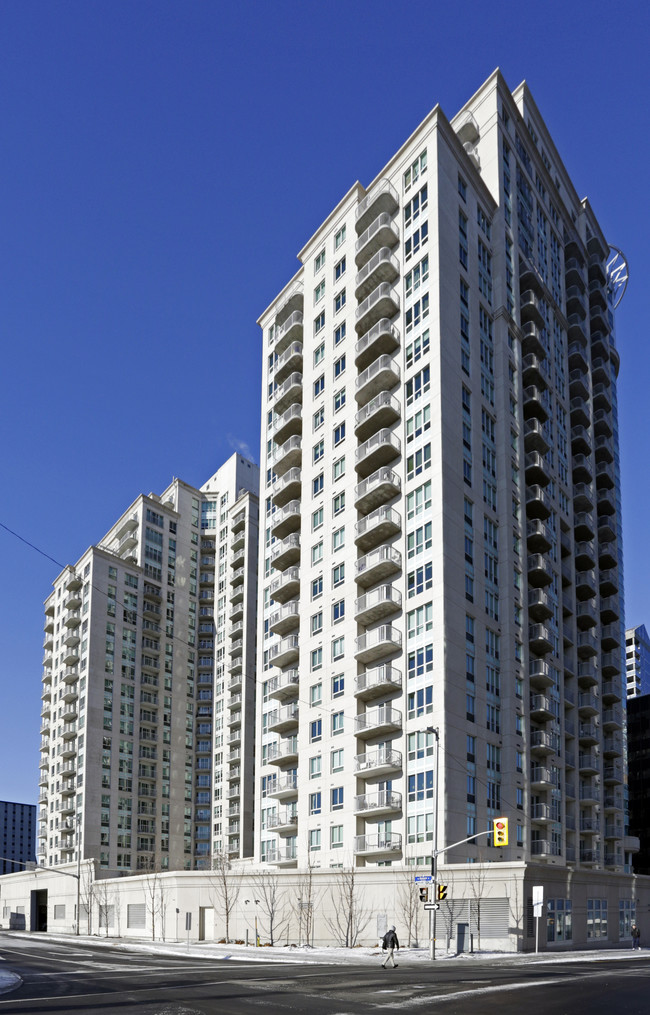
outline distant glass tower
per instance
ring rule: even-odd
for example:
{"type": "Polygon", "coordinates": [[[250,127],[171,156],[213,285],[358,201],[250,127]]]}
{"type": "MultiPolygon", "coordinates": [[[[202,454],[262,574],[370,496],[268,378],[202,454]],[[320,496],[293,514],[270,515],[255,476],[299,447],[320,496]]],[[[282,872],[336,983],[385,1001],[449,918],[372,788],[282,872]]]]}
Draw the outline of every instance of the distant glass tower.
{"type": "Polygon", "coordinates": [[[650,640],[644,624],[626,630],[626,661],[627,697],[635,697],[650,692],[650,640]]]}

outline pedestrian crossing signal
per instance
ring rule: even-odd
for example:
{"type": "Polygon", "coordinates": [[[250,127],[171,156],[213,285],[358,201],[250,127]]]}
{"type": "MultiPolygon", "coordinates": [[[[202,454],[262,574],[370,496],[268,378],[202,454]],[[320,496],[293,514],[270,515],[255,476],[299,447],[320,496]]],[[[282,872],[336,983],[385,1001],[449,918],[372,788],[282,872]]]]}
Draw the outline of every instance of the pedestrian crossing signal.
{"type": "Polygon", "coordinates": [[[493,845],[499,847],[508,845],[508,819],[503,817],[499,817],[494,819],[493,820],[493,845]]]}
{"type": "Polygon", "coordinates": [[[421,902],[428,902],[428,887],[424,886],[419,888],[419,897],[421,902]]]}
{"type": "Polygon", "coordinates": [[[447,886],[445,885],[439,884],[437,890],[437,897],[438,901],[442,901],[442,900],[446,899],[447,893],[447,886]]]}

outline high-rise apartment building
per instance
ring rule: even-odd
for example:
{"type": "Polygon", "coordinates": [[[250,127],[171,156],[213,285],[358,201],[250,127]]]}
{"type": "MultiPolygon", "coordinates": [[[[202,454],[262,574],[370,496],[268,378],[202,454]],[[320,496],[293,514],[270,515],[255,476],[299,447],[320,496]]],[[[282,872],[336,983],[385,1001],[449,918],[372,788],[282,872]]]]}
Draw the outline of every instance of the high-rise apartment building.
{"type": "Polygon", "coordinates": [[[162,495],[139,496],[98,544],[90,548],[55,580],[52,594],[46,600],[37,860],[51,866],[83,856],[98,858],[103,866],[120,869],[173,869],[209,866],[213,854],[237,857],[251,853],[252,821],[239,816],[239,798],[253,791],[258,495],[258,467],[234,454],[199,490],[175,478],[162,495]],[[236,617],[233,611],[233,587],[238,589],[236,617]]]}
{"type": "Polygon", "coordinates": [[[5,874],[23,870],[26,864],[35,861],[36,812],[36,805],[30,804],[0,801],[0,874],[5,874]]]}
{"type": "Polygon", "coordinates": [[[497,70],[451,122],[437,106],[367,188],[355,183],[299,253],[301,267],[259,319],[263,334],[260,590],[258,801],[257,855],[279,866],[428,864],[436,832],[436,739],[440,750],[437,844],[451,844],[489,828],[493,816],[510,817],[510,845],[497,851],[486,836],[448,851],[446,863],[502,858],[614,870],[630,865],[624,833],[622,624],[616,379],[620,360],[614,341],[609,246],[588,200],[580,199],[526,84],[511,93],[497,70]]]}
{"type": "Polygon", "coordinates": [[[633,697],[650,693],[650,640],[644,624],[625,631],[625,656],[627,691],[627,697],[633,697]]]}

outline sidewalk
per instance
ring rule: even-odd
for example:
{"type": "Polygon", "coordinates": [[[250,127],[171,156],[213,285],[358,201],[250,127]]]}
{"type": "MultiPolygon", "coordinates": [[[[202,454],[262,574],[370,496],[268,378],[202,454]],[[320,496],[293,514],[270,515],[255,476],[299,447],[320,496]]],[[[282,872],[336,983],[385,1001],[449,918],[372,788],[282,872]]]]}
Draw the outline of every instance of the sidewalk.
{"type": "MultiPolygon", "coordinates": [[[[380,946],[351,948],[280,945],[258,947],[234,944],[220,944],[212,942],[179,942],[146,941],[141,938],[135,939],[80,935],[50,934],[35,934],[19,931],[3,932],[0,945],[4,936],[42,942],[91,945],[121,951],[223,961],[358,965],[362,964],[372,966],[381,961],[382,951],[380,946]]],[[[438,945],[436,952],[436,961],[459,963],[483,961],[500,964],[510,964],[524,961],[528,963],[562,963],[629,959],[650,960],[650,951],[642,949],[633,952],[631,946],[626,948],[554,952],[506,952],[480,951],[458,955],[438,945]]],[[[400,963],[417,964],[431,961],[428,947],[418,948],[403,947],[399,953],[400,963]]]]}

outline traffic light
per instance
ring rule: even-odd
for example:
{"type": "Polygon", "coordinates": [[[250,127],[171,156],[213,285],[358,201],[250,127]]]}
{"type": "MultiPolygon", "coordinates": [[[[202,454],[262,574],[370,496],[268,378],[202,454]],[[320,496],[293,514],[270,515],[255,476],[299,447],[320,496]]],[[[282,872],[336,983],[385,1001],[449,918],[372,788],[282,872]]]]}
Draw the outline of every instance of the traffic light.
{"type": "Polygon", "coordinates": [[[494,846],[508,846],[508,819],[503,817],[499,817],[494,819],[493,820],[493,842],[494,846]]]}
{"type": "Polygon", "coordinates": [[[446,899],[447,893],[447,886],[440,883],[437,887],[437,897],[438,901],[442,901],[442,900],[446,899]]]}
{"type": "Polygon", "coordinates": [[[419,889],[419,897],[421,902],[428,902],[428,887],[422,885],[419,889]]]}

